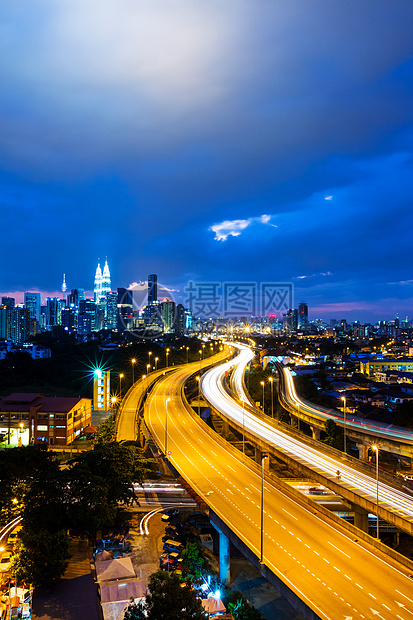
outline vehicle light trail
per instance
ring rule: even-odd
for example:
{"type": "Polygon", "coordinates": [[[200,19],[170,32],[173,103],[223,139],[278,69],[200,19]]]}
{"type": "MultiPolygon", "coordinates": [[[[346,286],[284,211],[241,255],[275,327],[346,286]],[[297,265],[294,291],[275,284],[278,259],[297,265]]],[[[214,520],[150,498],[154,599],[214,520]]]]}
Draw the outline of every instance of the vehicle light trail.
{"type": "MultiPolygon", "coordinates": [[[[249,402],[243,388],[242,379],[245,368],[251,359],[252,353],[245,345],[230,343],[239,350],[238,356],[230,361],[220,365],[207,372],[201,380],[201,389],[204,396],[213,406],[225,416],[233,420],[240,429],[243,425],[252,434],[303,463],[319,472],[328,479],[337,479],[337,471],[340,471],[340,485],[346,486],[351,491],[369,499],[374,504],[376,500],[376,483],[375,479],[332,457],[313,447],[307,445],[303,442],[289,436],[277,429],[273,423],[264,421],[257,417],[250,406],[243,407],[232,398],[225,389],[224,382],[225,373],[229,371],[232,366],[236,366],[233,380],[234,390],[242,402],[249,402]]],[[[380,507],[395,512],[407,520],[413,522],[413,498],[388,484],[380,482],[380,507]]]]}

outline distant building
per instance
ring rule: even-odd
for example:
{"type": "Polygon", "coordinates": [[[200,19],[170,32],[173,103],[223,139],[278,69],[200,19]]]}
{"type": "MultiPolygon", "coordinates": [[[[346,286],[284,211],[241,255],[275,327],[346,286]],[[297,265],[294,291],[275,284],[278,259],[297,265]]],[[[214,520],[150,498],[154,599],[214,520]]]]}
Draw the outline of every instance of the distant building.
{"type": "Polygon", "coordinates": [[[35,319],[36,321],[40,322],[41,305],[40,293],[34,293],[26,292],[24,295],[24,305],[29,311],[29,315],[31,319],[35,319]]]}
{"type": "Polygon", "coordinates": [[[78,334],[83,336],[92,334],[90,333],[95,330],[96,324],[96,305],[94,300],[90,299],[79,300],[79,308],[77,320],[77,326],[78,334]]]}
{"type": "Polygon", "coordinates": [[[179,303],[176,307],[175,333],[178,336],[182,336],[185,332],[185,309],[183,305],[179,303]]]}
{"type": "Polygon", "coordinates": [[[157,302],[157,275],[155,274],[150,274],[148,277],[148,304],[152,303],[157,302]]]}
{"type": "Polygon", "coordinates": [[[10,334],[10,338],[13,342],[17,344],[21,344],[27,342],[29,338],[30,334],[30,321],[29,310],[22,306],[15,306],[11,311],[10,334]]]}
{"type": "Polygon", "coordinates": [[[53,326],[61,324],[61,306],[59,298],[55,297],[46,297],[46,326],[49,331],[53,326]]]}
{"type": "Polygon", "coordinates": [[[174,332],[175,320],[176,309],[176,305],[174,301],[164,300],[160,305],[160,310],[164,333],[168,334],[174,332]]]}
{"type": "Polygon", "coordinates": [[[305,328],[308,324],[308,306],[305,302],[301,302],[299,305],[298,310],[298,327],[303,328],[305,328]]]}
{"type": "Polygon", "coordinates": [[[133,326],[133,292],[126,288],[117,288],[117,309],[118,313],[117,318],[118,324],[117,322],[118,329],[122,330],[127,329],[131,329],[133,326]]]}
{"type": "Polygon", "coordinates": [[[118,297],[117,293],[113,292],[108,292],[106,296],[105,319],[105,329],[116,329],[118,320],[118,305],[117,303],[118,297]]]}

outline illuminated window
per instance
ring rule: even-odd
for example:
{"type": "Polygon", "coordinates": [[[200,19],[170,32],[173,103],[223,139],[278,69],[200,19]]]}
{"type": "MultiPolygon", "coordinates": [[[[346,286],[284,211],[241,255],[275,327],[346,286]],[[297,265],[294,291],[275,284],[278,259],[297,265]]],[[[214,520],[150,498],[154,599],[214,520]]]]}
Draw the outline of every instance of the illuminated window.
{"type": "Polygon", "coordinates": [[[46,431],[48,430],[48,426],[46,425],[37,425],[37,431],[46,431]]]}

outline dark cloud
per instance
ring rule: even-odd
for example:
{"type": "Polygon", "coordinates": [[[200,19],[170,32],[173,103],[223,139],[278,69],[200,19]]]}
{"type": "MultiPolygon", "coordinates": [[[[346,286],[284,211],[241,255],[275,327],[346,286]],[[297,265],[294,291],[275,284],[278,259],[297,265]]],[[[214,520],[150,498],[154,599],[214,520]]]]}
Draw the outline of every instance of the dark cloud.
{"type": "Polygon", "coordinates": [[[142,279],[155,270],[165,282],[182,286],[186,279],[292,279],[305,274],[313,277],[295,281],[299,294],[321,309],[330,303],[363,304],[367,314],[375,299],[383,313],[398,304],[407,313],[410,298],[405,285],[387,284],[411,279],[412,263],[409,248],[412,197],[413,45],[411,34],[413,6],[409,0],[306,0],[248,0],[156,1],[135,0],[11,2],[3,1],[0,34],[0,81],[0,200],[4,252],[15,257],[2,274],[2,290],[54,289],[65,271],[70,285],[90,288],[97,258],[108,256],[115,286],[142,279]],[[240,235],[217,242],[211,227],[240,220],[249,222],[240,235]],[[267,213],[276,228],[258,220],[267,213]]]}

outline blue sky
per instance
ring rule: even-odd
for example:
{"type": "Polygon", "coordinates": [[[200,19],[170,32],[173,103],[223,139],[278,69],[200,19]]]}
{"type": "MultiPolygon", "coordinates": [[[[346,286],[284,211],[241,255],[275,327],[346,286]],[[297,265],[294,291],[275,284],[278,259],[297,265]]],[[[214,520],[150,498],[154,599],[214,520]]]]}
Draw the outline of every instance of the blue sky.
{"type": "Polygon", "coordinates": [[[0,134],[0,206],[3,259],[0,274],[0,289],[4,294],[26,290],[57,291],[65,271],[68,286],[91,289],[97,260],[108,257],[114,288],[146,279],[148,273],[158,273],[160,281],[176,290],[177,299],[188,281],[292,281],[297,301],[307,300],[311,316],[372,320],[413,314],[412,228],[413,169],[413,5],[410,0],[257,0],[89,0],[3,1],[0,31],[0,134]]]}

